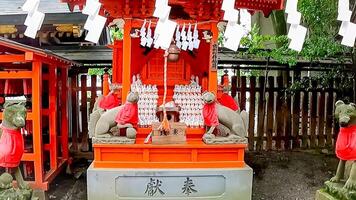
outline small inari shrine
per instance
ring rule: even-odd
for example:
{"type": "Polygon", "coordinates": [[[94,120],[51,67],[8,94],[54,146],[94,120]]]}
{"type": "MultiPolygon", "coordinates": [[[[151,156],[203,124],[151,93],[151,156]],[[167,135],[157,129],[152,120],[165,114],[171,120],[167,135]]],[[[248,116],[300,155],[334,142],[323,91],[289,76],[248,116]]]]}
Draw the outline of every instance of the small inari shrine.
{"type": "MultiPolygon", "coordinates": [[[[56,55],[50,52],[24,45],[4,38],[0,38],[0,84],[1,106],[3,108],[5,98],[17,97],[22,96],[26,97],[27,118],[26,129],[28,133],[24,134],[25,151],[22,158],[22,169],[25,180],[29,182],[32,187],[38,189],[47,190],[51,181],[55,178],[68,161],[69,156],[68,149],[68,105],[67,101],[68,97],[68,86],[67,81],[69,68],[77,64],[71,61],[56,55]]],[[[3,121],[3,114],[1,111],[0,117],[3,121]]]]}
{"type": "MultiPolygon", "coordinates": [[[[223,19],[222,0],[211,1],[203,0],[196,1],[184,0],[168,0],[169,18],[177,24],[174,39],[189,33],[194,43],[178,44],[179,38],[167,48],[155,48],[148,40],[158,39],[153,35],[162,21],[156,18],[157,2],[143,0],[135,1],[123,0],[119,1],[101,0],[100,15],[105,16],[123,29],[123,41],[116,41],[110,46],[113,50],[113,66],[112,83],[119,85],[121,98],[123,105],[100,114],[93,112],[90,120],[96,119],[92,128],[93,136],[94,161],[88,170],[88,199],[155,199],[159,198],[180,199],[189,197],[189,199],[251,199],[252,189],[252,169],[244,163],[244,155],[247,142],[246,135],[246,122],[243,112],[239,113],[215,103],[219,88],[217,76],[218,23],[223,19]],[[224,124],[225,136],[215,138],[214,134],[221,132],[219,122],[224,124]],[[136,112],[138,116],[130,118],[136,112]],[[144,40],[141,35],[148,35],[144,40]],[[128,118],[136,120],[125,121],[128,118]]],[[[272,10],[283,9],[284,2],[280,0],[272,1],[263,0],[259,1],[244,0],[234,3],[234,9],[247,9],[251,12],[261,11],[268,16],[272,10]]],[[[85,2],[76,0],[61,0],[68,3],[71,9],[77,6],[85,9],[85,2]]]]}

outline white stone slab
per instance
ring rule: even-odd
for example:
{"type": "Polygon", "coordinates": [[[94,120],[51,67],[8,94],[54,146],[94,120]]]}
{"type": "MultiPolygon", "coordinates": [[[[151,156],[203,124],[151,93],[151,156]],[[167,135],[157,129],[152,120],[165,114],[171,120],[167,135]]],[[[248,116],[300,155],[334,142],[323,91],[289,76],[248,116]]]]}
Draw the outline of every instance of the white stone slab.
{"type": "Polygon", "coordinates": [[[253,170],[248,166],[241,168],[215,169],[94,169],[92,165],[88,169],[87,177],[88,191],[88,200],[95,200],[156,200],[160,199],[179,200],[193,200],[197,199],[212,200],[251,200],[252,190],[252,182],[253,170]]]}

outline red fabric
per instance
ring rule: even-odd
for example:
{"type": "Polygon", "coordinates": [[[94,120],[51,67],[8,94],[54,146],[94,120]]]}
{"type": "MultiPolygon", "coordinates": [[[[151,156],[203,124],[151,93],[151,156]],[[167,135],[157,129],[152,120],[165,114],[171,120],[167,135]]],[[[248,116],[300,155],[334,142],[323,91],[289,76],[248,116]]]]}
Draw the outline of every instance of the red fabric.
{"type": "Polygon", "coordinates": [[[233,98],[229,95],[224,93],[225,94],[222,94],[219,100],[219,103],[224,106],[229,108],[235,111],[237,111],[239,108],[238,104],[237,104],[233,98]]]}
{"type": "Polygon", "coordinates": [[[217,107],[215,102],[210,104],[205,104],[203,108],[203,112],[204,122],[206,126],[217,126],[219,125],[218,116],[217,107]]]}
{"type": "Polygon", "coordinates": [[[108,110],[116,107],[119,106],[120,102],[118,96],[114,94],[108,94],[108,95],[102,98],[99,102],[98,106],[103,109],[108,110]]]}
{"type": "Polygon", "coordinates": [[[24,152],[24,141],[20,130],[17,130],[9,129],[1,125],[0,127],[2,130],[2,135],[0,139],[0,167],[10,168],[14,168],[19,166],[22,156],[24,152]]]}
{"type": "Polygon", "coordinates": [[[336,154],[339,159],[344,160],[356,160],[356,125],[352,126],[346,127],[341,127],[339,132],[336,144],[336,154]]]}
{"type": "Polygon", "coordinates": [[[134,103],[126,102],[120,109],[115,119],[115,121],[119,124],[125,124],[129,123],[133,125],[136,125],[138,122],[138,107],[137,103],[134,103]]]}

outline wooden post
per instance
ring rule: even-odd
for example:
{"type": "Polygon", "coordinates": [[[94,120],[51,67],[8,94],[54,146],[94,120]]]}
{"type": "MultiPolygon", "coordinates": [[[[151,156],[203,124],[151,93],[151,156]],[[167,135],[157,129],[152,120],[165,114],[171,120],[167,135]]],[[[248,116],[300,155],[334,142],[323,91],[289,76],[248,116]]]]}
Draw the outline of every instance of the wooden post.
{"type": "Polygon", "coordinates": [[[72,150],[77,151],[78,149],[78,138],[77,140],[79,130],[78,121],[79,114],[78,110],[77,85],[78,87],[77,81],[78,83],[78,75],[76,74],[71,77],[71,88],[72,94],[71,92],[72,110],[72,150]]]}
{"type": "MultiPolygon", "coordinates": [[[[208,79],[209,77],[208,89],[209,91],[214,93],[217,94],[217,86],[218,80],[217,73],[217,69],[213,69],[213,61],[212,59],[213,55],[213,50],[215,43],[217,46],[219,32],[217,26],[217,22],[212,22],[211,25],[211,29],[213,36],[213,37],[210,44],[210,55],[209,68],[208,79]]],[[[217,67],[216,65],[215,67],[217,67]]]]}
{"type": "Polygon", "coordinates": [[[240,110],[246,110],[246,87],[247,85],[246,76],[242,76],[241,79],[241,83],[239,87],[240,87],[240,103],[239,107],[240,105],[240,110]]]}
{"type": "Polygon", "coordinates": [[[265,131],[264,130],[264,110],[265,106],[264,97],[265,96],[264,89],[265,77],[260,76],[258,80],[259,82],[259,86],[258,90],[259,94],[258,105],[258,117],[257,132],[258,136],[256,145],[256,149],[257,151],[261,151],[263,150],[264,136],[265,131]]]}
{"type": "Polygon", "coordinates": [[[267,120],[266,118],[267,124],[267,150],[272,150],[273,136],[273,124],[274,120],[273,120],[274,102],[274,77],[268,77],[268,91],[267,116],[267,120]]]}
{"type": "Polygon", "coordinates": [[[43,149],[42,136],[42,108],[41,110],[42,104],[42,83],[41,85],[42,77],[42,63],[39,61],[34,61],[32,64],[32,111],[33,121],[32,119],[33,127],[33,145],[35,173],[35,183],[36,187],[46,189],[48,188],[48,185],[42,185],[44,178],[43,158],[43,154],[42,147],[43,149]]]}
{"type": "Polygon", "coordinates": [[[310,143],[310,147],[315,149],[317,140],[316,131],[317,105],[317,90],[316,92],[317,87],[317,83],[315,80],[311,80],[310,83],[312,87],[312,91],[310,99],[310,108],[309,106],[310,112],[310,136],[311,134],[310,143]]]}
{"type": "Polygon", "coordinates": [[[282,138],[282,134],[284,127],[284,114],[282,111],[282,106],[283,102],[282,100],[284,96],[283,95],[283,91],[280,89],[283,88],[283,78],[282,76],[278,76],[277,79],[277,87],[278,89],[276,99],[276,129],[275,127],[276,133],[276,149],[281,149],[282,147],[282,142],[281,144],[282,138]]]}
{"type": "Polygon", "coordinates": [[[91,87],[90,92],[91,90],[90,105],[89,112],[91,113],[93,109],[95,102],[95,100],[97,96],[97,84],[96,86],[97,81],[97,77],[96,75],[92,75],[91,78],[91,87]]]}
{"type": "Polygon", "coordinates": [[[122,102],[124,102],[126,101],[126,97],[130,89],[131,79],[131,38],[130,34],[132,26],[132,21],[131,19],[127,19],[126,18],[124,27],[123,46],[123,60],[122,79],[122,102]]]}
{"type": "Polygon", "coordinates": [[[248,132],[249,144],[249,149],[250,151],[254,150],[254,134],[255,110],[255,94],[256,77],[250,77],[250,104],[249,121],[249,128],[248,132]]]}
{"type": "Polygon", "coordinates": [[[49,67],[49,117],[49,121],[50,125],[49,129],[50,139],[50,163],[51,169],[56,169],[58,166],[57,161],[57,157],[58,151],[57,153],[58,148],[57,137],[57,67],[53,65],[49,67]]]}
{"type": "Polygon", "coordinates": [[[86,75],[82,75],[81,78],[81,107],[82,121],[82,125],[81,150],[85,152],[89,150],[88,141],[88,124],[87,101],[87,77],[86,75]]]}
{"type": "MultiPolygon", "coordinates": [[[[108,70],[106,67],[105,72],[103,76],[103,85],[102,83],[103,89],[103,94],[104,96],[108,95],[110,91],[109,86],[109,75],[108,70]]],[[[85,85],[86,87],[86,82],[84,83],[85,85]]]]}
{"type": "Polygon", "coordinates": [[[69,158],[68,143],[68,102],[67,104],[68,96],[68,80],[67,82],[68,74],[68,69],[66,68],[62,68],[61,71],[61,79],[62,87],[61,100],[62,104],[61,109],[61,135],[61,140],[63,155],[63,159],[66,160],[69,158]]]}

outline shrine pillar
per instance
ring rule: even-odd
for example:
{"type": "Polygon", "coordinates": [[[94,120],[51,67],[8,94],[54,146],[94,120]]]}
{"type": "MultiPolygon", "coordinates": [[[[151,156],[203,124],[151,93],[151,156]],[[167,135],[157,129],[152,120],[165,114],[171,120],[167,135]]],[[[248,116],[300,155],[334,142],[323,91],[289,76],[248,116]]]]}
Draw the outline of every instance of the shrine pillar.
{"type": "Polygon", "coordinates": [[[131,78],[131,38],[130,34],[132,26],[132,20],[130,19],[125,19],[124,31],[123,40],[123,53],[122,82],[122,102],[126,102],[126,97],[127,95],[130,90],[131,78]]]}
{"type": "Polygon", "coordinates": [[[217,72],[217,64],[215,61],[216,58],[214,54],[218,53],[214,50],[214,49],[218,42],[218,38],[219,32],[217,26],[217,22],[212,22],[211,25],[212,38],[210,44],[210,54],[209,69],[208,78],[209,76],[208,91],[215,93],[216,95],[217,93],[217,87],[218,83],[217,72]]]}

